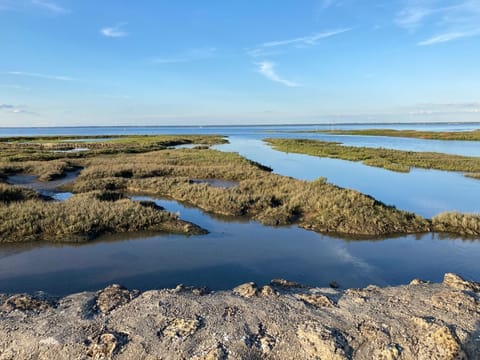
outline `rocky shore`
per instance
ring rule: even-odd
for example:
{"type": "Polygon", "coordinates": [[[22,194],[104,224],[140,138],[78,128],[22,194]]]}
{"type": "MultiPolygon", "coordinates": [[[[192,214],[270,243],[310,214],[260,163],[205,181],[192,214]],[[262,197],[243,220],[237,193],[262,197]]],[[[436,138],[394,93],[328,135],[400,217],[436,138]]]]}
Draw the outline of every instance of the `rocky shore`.
{"type": "Polygon", "coordinates": [[[260,287],[252,283],[242,285],[231,291],[213,292],[203,288],[193,288],[181,285],[174,289],[142,292],[133,291],[114,285],[96,293],[88,292],[70,295],[59,299],[42,294],[28,295],[0,295],[0,359],[259,359],[429,359],[480,359],[480,283],[466,281],[454,274],[446,274],[443,283],[433,284],[416,279],[410,285],[384,288],[372,286],[362,289],[338,289],[335,283],[332,288],[312,288],[284,280],[274,280],[268,285],[260,287]]]}

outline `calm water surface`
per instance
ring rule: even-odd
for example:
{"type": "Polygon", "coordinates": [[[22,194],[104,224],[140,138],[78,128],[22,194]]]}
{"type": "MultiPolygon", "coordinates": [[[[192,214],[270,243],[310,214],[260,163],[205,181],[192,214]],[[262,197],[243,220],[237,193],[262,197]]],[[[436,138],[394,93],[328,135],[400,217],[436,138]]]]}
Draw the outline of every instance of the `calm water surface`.
{"type": "MultiPolygon", "coordinates": [[[[120,283],[132,288],[144,289],[172,287],[180,283],[210,287],[214,289],[229,289],[241,283],[254,280],[262,284],[279,277],[314,285],[326,286],[334,279],[344,287],[361,287],[369,284],[390,285],[405,283],[416,277],[440,281],[445,271],[453,271],[469,278],[480,279],[480,246],[479,242],[457,239],[444,239],[432,234],[407,236],[385,240],[350,241],[324,236],[294,227],[267,227],[252,221],[213,217],[197,209],[186,207],[174,201],[158,200],[158,204],[173,212],[179,212],[182,218],[196,223],[209,230],[211,234],[200,236],[157,235],[147,234],[133,239],[131,235],[111,236],[90,244],[82,245],[26,244],[3,246],[0,251],[0,292],[32,292],[40,290],[59,295],[86,290],[95,290],[112,283],[120,283]]],[[[146,200],[150,198],[136,196],[135,200],[146,200]]]]}
{"type": "MultiPolygon", "coordinates": [[[[407,283],[416,276],[438,282],[445,272],[456,272],[467,278],[480,280],[480,239],[467,240],[430,234],[404,236],[395,238],[352,241],[321,235],[294,227],[267,227],[252,221],[211,216],[195,208],[189,208],[174,201],[158,200],[168,210],[180,213],[181,218],[195,223],[209,230],[210,234],[203,236],[187,236],[154,234],[110,236],[86,245],[30,244],[0,245],[0,292],[30,292],[41,290],[60,295],[83,290],[95,290],[113,282],[121,283],[132,288],[147,289],[174,286],[179,283],[209,286],[214,289],[227,289],[246,281],[267,282],[271,279],[281,277],[313,285],[325,286],[334,279],[345,287],[360,287],[368,284],[391,285],[407,283]]],[[[437,151],[474,156],[480,156],[480,146],[474,142],[453,142],[375,137],[334,136],[315,134],[299,134],[294,131],[322,128],[330,130],[331,126],[314,126],[292,127],[192,127],[80,128],[0,129],[0,136],[44,135],[159,134],[228,134],[231,143],[216,148],[226,151],[234,151],[273,168],[277,173],[307,180],[325,176],[330,182],[367,193],[386,203],[430,217],[444,210],[480,212],[480,181],[464,178],[461,174],[415,169],[409,174],[396,173],[342,160],[316,158],[304,155],[282,153],[273,150],[260,140],[266,137],[308,137],[326,140],[339,140],[349,145],[382,147],[419,151],[437,151]]],[[[480,124],[437,124],[433,125],[379,125],[375,127],[411,128],[419,130],[468,130],[479,128],[480,124]]],[[[54,189],[43,189],[60,200],[67,198],[69,194],[57,194],[54,189]]],[[[334,128],[362,128],[361,125],[343,125],[334,128]]],[[[376,126],[364,124],[363,128],[371,128],[376,126]]]]}

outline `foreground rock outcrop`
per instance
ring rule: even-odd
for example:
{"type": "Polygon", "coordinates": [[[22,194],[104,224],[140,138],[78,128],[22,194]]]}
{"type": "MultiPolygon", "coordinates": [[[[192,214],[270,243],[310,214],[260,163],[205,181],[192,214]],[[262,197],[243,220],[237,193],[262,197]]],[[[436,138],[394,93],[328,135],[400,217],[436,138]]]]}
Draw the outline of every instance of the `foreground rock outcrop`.
{"type": "Polygon", "coordinates": [[[443,283],[433,284],[416,279],[410,285],[386,288],[372,286],[362,289],[311,288],[287,281],[277,280],[262,287],[250,283],[237,287],[233,292],[215,292],[184,286],[175,289],[143,292],[131,291],[115,284],[97,293],[80,293],[57,299],[42,296],[16,295],[0,295],[0,359],[251,359],[326,359],[330,360],[357,359],[442,359],[480,359],[480,284],[467,281],[454,274],[447,274],[443,283]]]}

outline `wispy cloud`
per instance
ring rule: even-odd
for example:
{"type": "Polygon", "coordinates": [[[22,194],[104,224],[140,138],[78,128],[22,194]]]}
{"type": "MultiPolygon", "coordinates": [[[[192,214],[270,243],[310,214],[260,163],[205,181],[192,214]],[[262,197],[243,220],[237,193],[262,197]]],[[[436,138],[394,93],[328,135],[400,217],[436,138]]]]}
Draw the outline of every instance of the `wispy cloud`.
{"type": "Polygon", "coordinates": [[[417,45],[422,46],[432,45],[480,35],[480,0],[466,0],[460,1],[452,5],[445,5],[445,2],[440,0],[407,0],[404,8],[397,14],[396,21],[397,25],[413,33],[420,29],[425,29],[432,28],[437,30],[429,37],[418,42],[417,45]]]}
{"type": "Polygon", "coordinates": [[[202,60],[209,59],[214,57],[217,51],[216,47],[206,47],[204,48],[192,49],[184,53],[171,56],[159,56],[151,58],[151,62],[158,64],[164,64],[185,63],[189,62],[202,60]]]}
{"type": "Polygon", "coordinates": [[[419,42],[418,43],[419,46],[424,46],[447,42],[463,38],[476,36],[480,35],[480,29],[472,31],[456,32],[452,32],[440,34],[419,42]]]}
{"type": "Polygon", "coordinates": [[[21,105],[5,104],[0,103],[0,111],[12,114],[25,114],[38,115],[34,112],[30,111],[27,110],[25,106],[21,105]]]}
{"type": "Polygon", "coordinates": [[[51,1],[43,0],[32,0],[32,4],[38,7],[40,7],[53,13],[60,14],[66,14],[71,12],[70,10],[63,7],[51,1]]]}
{"type": "Polygon", "coordinates": [[[284,85],[288,87],[300,87],[301,85],[297,83],[287,80],[281,77],[276,73],[275,68],[275,64],[272,62],[264,61],[257,64],[258,68],[258,72],[270,80],[284,85]]]}
{"type": "Polygon", "coordinates": [[[73,78],[68,76],[48,75],[49,74],[34,73],[18,71],[9,71],[11,72],[6,72],[5,74],[18,76],[29,77],[45,79],[49,80],[66,81],[75,81],[77,80],[73,78]]]}
{"type": "Polygon", "coordinates": [[[267,48],[272,47],[292,45],[315,45],[321,40],[350,31],[352,28],[343,28],[339,29],[317,33],[307,36],[290,39],[277,41],[273,41],[267,42],[262,44],[262,47],[267,48]]]}
{"type": "Polygon", "coordinates": [[[247,54],[252,57],[262,57],[276,55],[280,54],[286,50],[283,49],[290,47],[299,48],[303,48],[316,45],[322,40],[338,35],[345,33],[352,30],[351,28],[338,28],[340,29],[331,30],[320,32],[306,36],[294,38],[283,40],[279,40],[266,42],[252,49],[247,49],[247,54]]]}
{"type": "Polygon", "coordinates": [[[121,29],[128,24],[126,23],[120,23],[112,27],[105,27],[100,30],[101,34],[105,36],[106,37],[118,38],[125,37],[129,35],[129,33],[121,29]]]}

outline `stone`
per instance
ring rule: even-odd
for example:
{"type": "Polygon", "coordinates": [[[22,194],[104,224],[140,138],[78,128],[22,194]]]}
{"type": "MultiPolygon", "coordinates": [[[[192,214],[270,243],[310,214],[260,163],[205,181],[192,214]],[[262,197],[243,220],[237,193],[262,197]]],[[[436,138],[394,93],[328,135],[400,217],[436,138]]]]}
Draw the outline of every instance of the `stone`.
{"type": "Polygon", "coordinates": [[[274,290],[271,286],[267,285],[266,285],[262,287],[260,291],[260,295],[263,297],[274,297],[279,295],[277,291],[274,290]]]}
{"type": "Polygon", "coordinates": [[[417,317],[413,317],[411,321],[415,324],[419,331],[419,343],[418,360],[467,360],[466,355],[462,348],[461,344],[453,330],[442,322],[431,318],[417,317]]]}
{"type": "Polygon", "coordinates": [[[240,296],[247,298],[251,298],[257,296],[259,292],[259,289],[257,285],[253,282],[249,282],[241,285],[233,289],[233,293],[240,296]]]}
{"type": "Polygon", "coordinates": [[[199,329],[201,325],[201,321],[197,318],[198,319],[191,319],[175,318],[169,322],[169,324],[165,327],[161,333],[165,336],[172,338],[184,338],[188,337],[192,335],[199,329]]]}
{"type": "Polygon", "coordinates": [[[128,303],[139,295],[139,291],[131,291],[117,284],[115,284],[107,287],[99,293],[97,297],[96,304],[98,308],[101,312],[105,314],[124,305],[128,303]]]}
{"type": "Polygon", "coordinates": [[[333,301],[326,296],[321,294],[299,294],[298,297],[299,299],[308,304],[314,306],[318,308],[327,307],[332,307],[335,305],[333,301]]]}
{"type": "Polygon", "coordinates": [[[305,352],[309,359],[336,360],[346,360],[350,359],[352,350],[343,334],[339,331],[335,329],[330,329],[317,322],[309,321],[298,327],[297,334],[298,338],[305,352]]]}
{"type": "Polygon", "coordinates": [[[87,355],[94,360],[110,359],[117,348],[118,343],[117,338],[114,334],[108,333],[104,333],[97,337],[91,344],[87,353],[87,355]]]}
{"type": "Polygon", "coordinates": [[[283,279],[274,279],[270,282],[272,286],[273,286],[285,288],[303,288],[304,286],[296,282],[291,281],[283,279]]]}
{"type": "Polygon", "coordinates": [[[8,298],[5,301],[0,307],[0,311],[11,312],[16,310],[25,312],[28,311],[33,311],[38,312],[47,310],[51,308],[51,306],[48,302],[41,300],[36,299],[28,295],[20,294],[19,295],[15,295],[8,298]]]}
{"type": "Polygon", "coordinates": [[[412,280],[409,285],[415,286],[418,285],[422,285],[431,284],[429,283],[431,282],[427,281],[417,278],[416,278],[412,280]]]}
{"type": "Polygon", "coordinates": [[[443,283],[448,286],[454,289],[467,291],[480,292],[480,283],[469,281],[464,280],[463,278],[456,274],[451,273],[447,273],[444,277],[443,283]]]}

